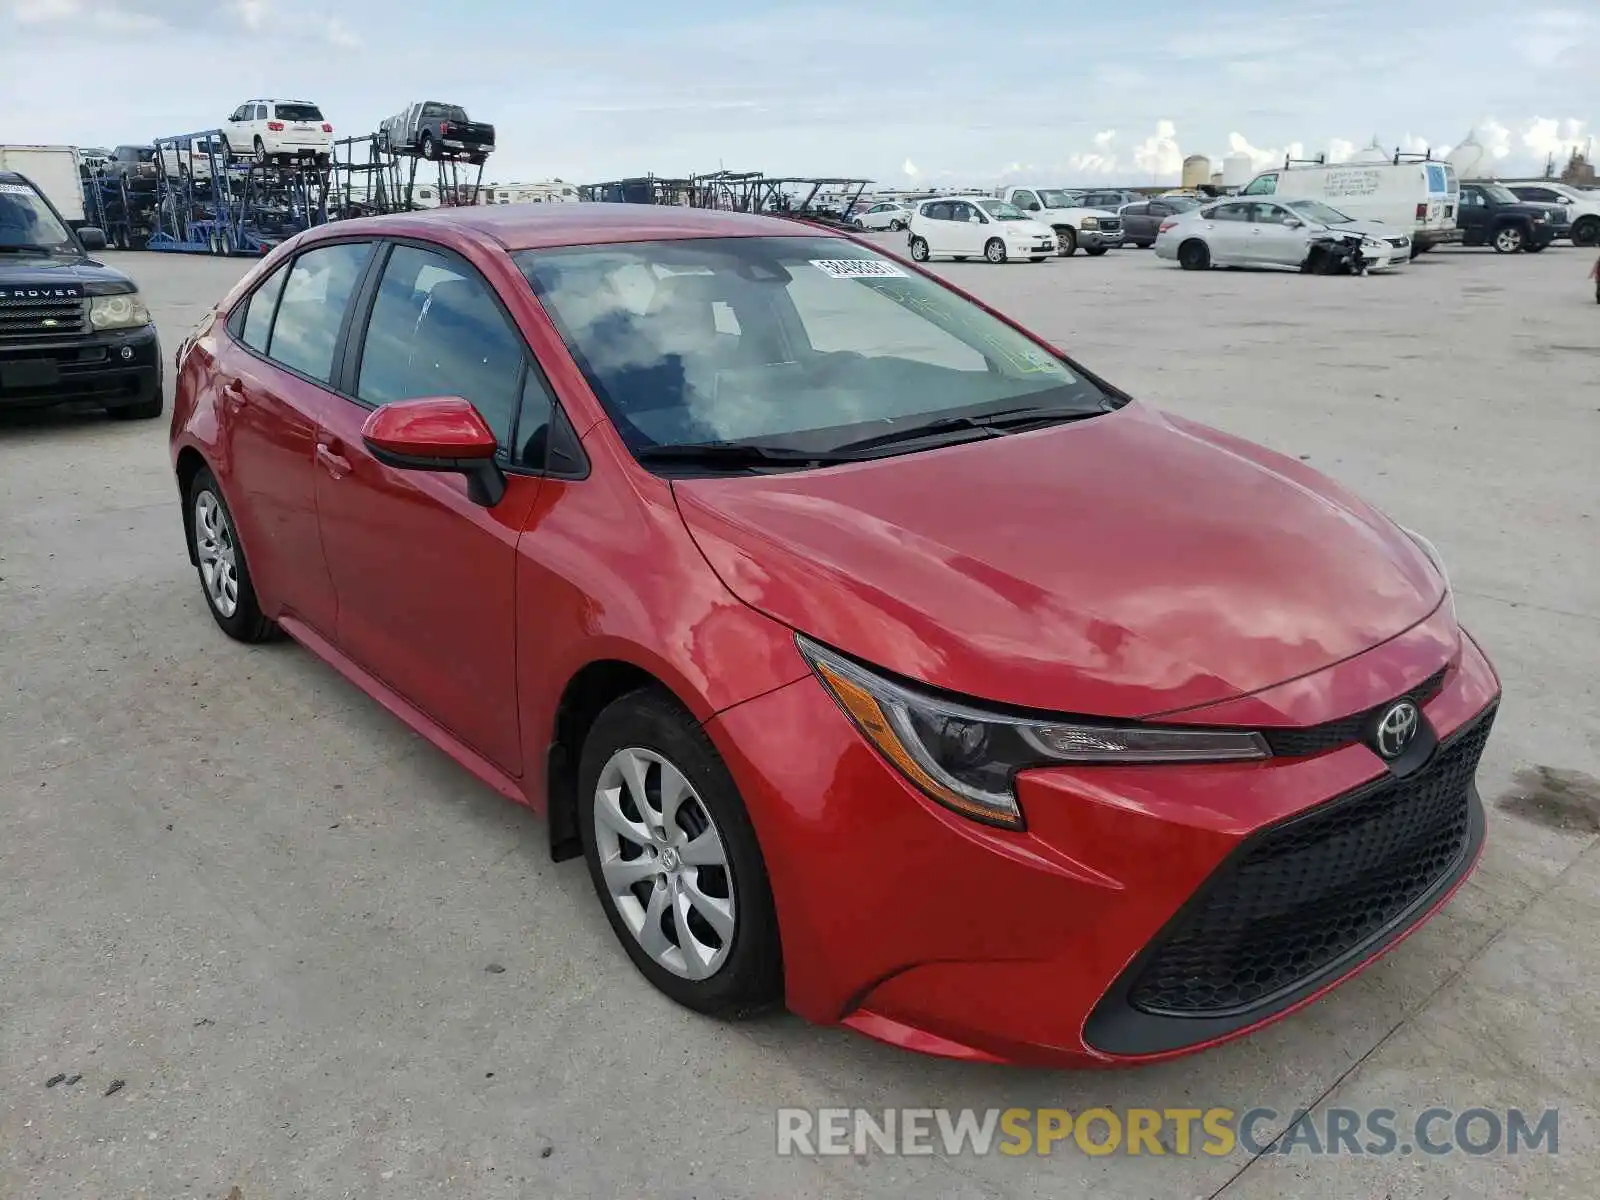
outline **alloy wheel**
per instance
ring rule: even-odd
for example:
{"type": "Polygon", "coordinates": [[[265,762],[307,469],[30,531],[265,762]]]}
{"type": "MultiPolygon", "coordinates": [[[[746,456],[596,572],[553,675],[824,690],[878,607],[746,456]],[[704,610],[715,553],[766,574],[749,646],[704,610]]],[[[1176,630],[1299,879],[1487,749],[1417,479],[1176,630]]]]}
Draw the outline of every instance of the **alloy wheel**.
{"type": "Polygon", "coordinates": [[[239,591],[237,548],[230,522],[216,495],[209,491],[200,491],[194,500],[193,535],[203,583],[211,604],[222,617],[231,618],[238,609],[239,591]]]}
{"type": "Polygon", "coordinates": [[[682,771],[660,753],[639,747],[626,747],[615,752],[600,771],[593,798],[595,843],[607,898],[644,952],[663,969],[690,982],[707,979],[721,968],[733,944],[737,915],[727,848],[707,806],[682,771]]]}
{"type": "Polygon", "coordinates": [[[1513,227],[1508,227],[1501,230],[1495,235],[1494,247],[1498,252],[1509,253],[1519,250],[1523,243],[1523,236],[1520,230],[1513,227]]]}

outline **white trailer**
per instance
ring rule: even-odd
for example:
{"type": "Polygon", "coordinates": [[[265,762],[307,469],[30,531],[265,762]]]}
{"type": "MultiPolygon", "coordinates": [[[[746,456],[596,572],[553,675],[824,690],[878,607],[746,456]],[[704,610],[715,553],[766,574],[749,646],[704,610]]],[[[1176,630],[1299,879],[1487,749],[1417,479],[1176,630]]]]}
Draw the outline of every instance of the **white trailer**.
{"type": "Polygon", "coordinates": [[[51,202],[71,227],[77,228],[87,223],[77,147],[61,145],[32,145],[0,144],[0,171],[13,171],[26,176],[51,202]]]}

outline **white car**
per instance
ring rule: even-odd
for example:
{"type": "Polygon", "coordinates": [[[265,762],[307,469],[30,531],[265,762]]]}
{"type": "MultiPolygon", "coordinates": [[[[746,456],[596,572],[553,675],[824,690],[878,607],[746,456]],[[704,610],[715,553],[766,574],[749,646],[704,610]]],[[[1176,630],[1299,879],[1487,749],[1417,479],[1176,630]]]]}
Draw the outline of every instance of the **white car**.
{"type": "Polygon", "coordinates": [[[1600,243],[1600,196],[1593,189],[1587,190],[1553,181],[1546,180],[1535,184],[1511,183],[1505,186],[1522,201],[1550,206],[1560,205],[1571,225],[1570,237],[1574,245],[1588,246],[1600,243]]]}
{"type": "Polygon", "coordinates": [[[221,128],[231,157],[253,159],[259,163],[310,159],[320,168],[328,166],[333,146],[333,126],[325,120],[317,105],[304,101],[263,99],[246,102],[236,109],[221,128]]]}
{"type": "Polygon", "coordinates": [[[906,228],[911,218],[911,211],[900,203],[886,201],[874,203],[853,215],[851,219],[856,228],[866,230],[879,231],[888,230],[897,232],[906,228]]]}
{"type": "Polygon", "coordinates": [[[1056,252],[1057,244],[1053,229],[1038,222],[1007,201],[985,196],[937,197],[917,203],[910,220],[908,238],[911,258],[922,263],[936,256],[951,257],[958,261],[980,256],[997,265],[1015,257],[1038,262],[1056,252]]]}
{"type": "Polygon", "coordinates": [[[1212,266],[1273,266],[1299,269],[1307,260],[1313,237],[1327,233],[1361,235],[1361,249],[1370,269],[1390,269],[1408,266],[1412,256],[1410,236],[1404,232],[1375,221],[1359,221],[1319,201],[1308,199],[1282,200],[1233,198],[1172,217],[1161,223],[1154,246],[1157,257],[1176,261],[1185,269],[1202,270],[1212,266]]]}

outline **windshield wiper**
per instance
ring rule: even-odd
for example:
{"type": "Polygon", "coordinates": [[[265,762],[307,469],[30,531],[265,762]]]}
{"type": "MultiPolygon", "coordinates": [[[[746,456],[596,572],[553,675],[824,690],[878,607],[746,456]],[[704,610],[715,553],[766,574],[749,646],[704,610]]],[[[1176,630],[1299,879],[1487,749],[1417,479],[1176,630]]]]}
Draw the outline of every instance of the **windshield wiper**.
{"type": "Polygon", "coordinates": [[[1102,405],[1092,409],[1034,406],[1015,407],[985,414],[948,416],[926,422],[910,425],[836,447],[836,452],[857,452],[955,431],[969,430],[992,436],[1003,430],[1012,430],[1029,425],[1058,423],[1098,416],[1111,410],[1102,405]]]}
{"type": "Polygon", "coordinates": [[[28,244],[18,245],[0,243],[0,253],[29,253],[49,256],[57,253],[53,248],[28,244]]]}
{"type": "Polygon", "coordinates": [[[777,447],[738,442],[704,442],[654,445],[636,450],[636,458],[645,463],[703,465],[733,468],[770,466],[799,467],[859,461],[859,456],[828,451],[813,451],[790,447],[777,447]]]}

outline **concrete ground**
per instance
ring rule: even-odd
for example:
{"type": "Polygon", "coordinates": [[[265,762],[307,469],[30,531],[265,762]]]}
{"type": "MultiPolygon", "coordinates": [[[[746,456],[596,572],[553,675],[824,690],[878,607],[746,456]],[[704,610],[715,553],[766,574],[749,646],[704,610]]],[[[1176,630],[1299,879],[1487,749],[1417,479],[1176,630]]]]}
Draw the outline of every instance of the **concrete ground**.
{"type": "MultiPolygon", "coordinates": [[[[1490,810],[1490,843],[1481,869],[1439,918],[1366,974],[1273,1029],[1195,1058],[1139,1071],[1076,1074],[979,1067],[925,1059],[780,1015],[729,1027],[688,1014],[648,989],[616,945],[580,863],[549,864],[539,821],[494,796],[292,643],[249,649],[228,641],[210,621],[184,551],[163,422],[116,424],[95,415],[0,415],[0,1196],[273,1200],[428,1197],[1172,1197],[1289,1198],[1593,1197],[1600,1170],[1600,946],[1600,691],[1600,314],[1586,278],[1593,255],[1562,246],[1537,256],[1441,250],[1394,278],[1180,271],[1140,251],[1030,265],[941,267],[1141,397],[1308,459],[1435,540],[1450,562],[1460,611],[1503,672],[1506,699],[1479,778],[1490,810]],[[778,1158],[777,1107],[1065,1107],[1394,1108],[1404,1124],[1428,1107],[1560,1109],[1558,1154],[1408,1156],[1087,1156],[1067,1142],[1049,1156],[778,1158]]],[[[111,254],[153,301],[167,352],[248,262],[111,254]]]]}

